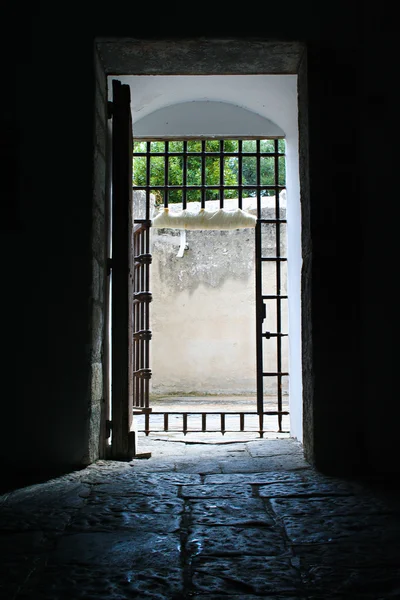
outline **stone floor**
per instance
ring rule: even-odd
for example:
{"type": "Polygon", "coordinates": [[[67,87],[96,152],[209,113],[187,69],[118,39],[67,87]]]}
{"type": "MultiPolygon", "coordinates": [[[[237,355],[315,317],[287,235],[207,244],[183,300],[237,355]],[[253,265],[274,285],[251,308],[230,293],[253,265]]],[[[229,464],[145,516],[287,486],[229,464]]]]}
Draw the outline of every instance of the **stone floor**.
{"type": "Polygon", "coordinates": [[[100,461],[85,469],[46,482],[15,490],[0,496],[0,540],[1,598],[5,600],[49,599],[56,600],[76,599],[95,600],[155,599],[240,600],[260,598],[279,600],[365,599],[378,600],[400,598],[400,512],[399,493],[371,483],[338,479],[320,475],[304,461],[300,444],[291,439],[213,440],[179,440],[165,437],[141,439],[141,451],[151,451],[152,458],[123,463],[100,461]]]}

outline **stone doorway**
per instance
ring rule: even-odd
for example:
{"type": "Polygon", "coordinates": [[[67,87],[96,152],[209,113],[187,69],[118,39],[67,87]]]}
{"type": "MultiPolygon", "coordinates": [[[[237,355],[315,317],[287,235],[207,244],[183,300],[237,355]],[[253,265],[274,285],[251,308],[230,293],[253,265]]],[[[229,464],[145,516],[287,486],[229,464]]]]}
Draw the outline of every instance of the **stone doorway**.
{"type": "MultiPolygon", "coordinates": [[[[260,51],[260,45],[246,42],[234,42],[230,44],[221,41],[198,43],[187,42],[187,46],[196,56],[209,57],[203,63],[194,61],[190,68],[185,67],[175,51],[179,45],[161,43],[152,45],[152,42],[121,42],[128,50],[121,61],[120,45],[114,40],[101,40],[96,43],[99,54],[108,75],[114,74],[122,80],[127,72],[137,75],[156,74],[172,76],[178,74],[189,74],[199,76],[210,73],[227,75],[235,73],[245,74],[251,72],[274,74],[284,73],[291,74],[306,73],[303,59],[304,49],[301,44],[280,44],[262,43],[265,52],[260,51]],[[172,51],[171,61],[164,62],[168,67],[161,67],[151,61],[162,52],[167,54],[172,51]],[[238,44],[243,46],[243,63],[239,68],[231,52],[238,44]],[[216,66],[214,60],[216,50],[221,59],[216,66]],[[148,52],[146,60],[142,60],[144,46],[148,52]],[[279,51],[270,53],[272,46],[279,51]],[[260,64],[260,56],[266,60],[260,64]],[[209,59],[212,54],[213,60],[209,59]]],[[[302,437],[304,420],[305,437],[310,434],[309,443],[312,439],[312,422],[310,410],[312,403],[312,388],[309,367],[311,361],[307,360],[307,373],[300,366],[300,373],[302,402],[297,421],[298,438],[302,437]],[[306,414],[303,420],[303,406],[306,414]]],[[[307,340],[307,352],[310,352],[308,329],[311,324],[306,314],[310,307],[307,298],[303,295],[303,318],[301,332],[303,339],[307,340]]],[[[305,294],[307,293],[304,277],[308,277],[307,262],[310,257],[308,251],[304,252],[307,247],[307,229],[303,225],[303,282],[302,286],[305,294]]],[[[308,200],[307,191],[307,169],[300,167],[300,176],[304,211],[308,200]]],[[[305,147],[306,141],[307,123],[304,115],[300,129],[301,147],[305,147]]],[[[301,90],[305,80],[304,76],[298,85],[299,95],[306,102],[301,90]]],[[[299,108],[299,114],[304,109],[304,105],[299,108]]],[[[310,452],[313,448],[309,444],[310,452]]]]}

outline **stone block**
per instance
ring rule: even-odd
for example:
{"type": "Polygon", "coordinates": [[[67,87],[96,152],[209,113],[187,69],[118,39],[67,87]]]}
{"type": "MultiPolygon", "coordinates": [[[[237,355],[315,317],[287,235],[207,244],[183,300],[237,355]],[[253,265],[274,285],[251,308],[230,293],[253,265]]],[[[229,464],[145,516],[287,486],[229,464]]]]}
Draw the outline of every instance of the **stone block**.
{"type": "Polygon", "coordinates": [[[227,598],[239,591],[243,594],[253,594],[264,597],[273,597],[286,596],[290,593],[294,595],[301,590],[300,576],[291,565],[289,558],[243,556],[226,558],[214,557],[206,559],[194,559],[192,564],[194,589],[198,592],[227,594],[227,598]]]}
{"type": "Polygon", "coordinates": [[[238,486],[234,486],[231,484],[216,484],[210,485],[189,485],[182,487],[181,494],[183,498],[201,499],[202,498],[248,498],[252,497],[252,489],[250,485],[245,485],[241,484],[238,486]]]}
{"type": "Polygon", "coordinates": [[[104,311],[102,307],[94,303],[93,302],[92,309],[92,333],[91,337],[92,341],[92,349],[91,347],[92,360],[95,362],[101,362],[103,351],[104,327],[104,311]]]}
{"type": "Polygon", "coordinates": [[[178,549],[179,545],[179,537],[172,534],[164,535],[160,533],[143,532],[141,536],[139,530],[133,538],[131,531],[124,533],[120,532],[116,533],[106,532],[78,533],[66,536],[59,540],[56,550],[52,553],[51,560],[52,564],[59,563],[87,564],[102,565],[106,568],[114,566],[123,566],[132,568],[134,565],[143,568],[179,565],[180,558],[178,549]]]}
{"type": "Polygon", "coordinates": [[[103,266],[104,265],[98,264],[99,269],[99,273],[98,284],[99,284],[98,291],[98,300],[101,304],[105,304],[104,290],[105,286],[105,270],[103,266]]]}
{"type": "Polygon", "coordinates": [[[93,254],[100,262],[104,262],[106,245],[105,240],[105,222],[104,215],[96,207],[93,212],[92,221],[92,250],[93,254]]]}
{"type": "Polygon", "coordinates": [[[190,501],[191,513],[191,518],[195,524],[204,525],[234,525],[246,527],[252,525],[266,527],[266,526],[273,527],[274,523],[273,519],[267,512],[261,499],[257,498],[245,498],[241,499],[235,498],[215,498],[207,500],[190,501]]]}
{"type": "Polygon", "coordinates": [[[105,198],[106,176],[106,163],[105,159],[95,147],[94,156],[94,169],[93,190],[94,202],[97,207],[102,215],[106,214],[105,213],[105,198]]]}
{"type": "Polygon", "coordinates": [[[191,555],[203,557],[211,555],[220,557],[227,556],[276,556],[284,554],[286,552],[284,540],[279,532],[270,528],[234,527],[229,526],[221,527],[211,527],[198,526],[191,528],[187,544],[187,552],[191,555]]]}
{"type": "Polygon", "coordinates": [[[94,58],[94,63],[96,82],[96,87],[98,87],[102,93],[102,94],[106,95],[107,89],[107,81],[105,71],[100,57],[97,49],[95,49],[94,58]]]}
{"type": "Polygon", "coordinates": [[[97,149],[105,160],[106,150],[106,132],[105,123],[96,111],[95,122],[95,143],[97,149]]]}
{"type": "Polygon", "coordinates": [[[91,365],[91,399],[92,403],[99,401],[103,398],[103,366],[101,362],[96,362],[91,365]]]}
{"type": "Polygon", "coordinates": [[[114,510],[105,502],[101,504],[91,504],[83,508],[74,519],[69,528],[70,532],[115,532],[119,531],[130,532],[132,536],[138,531],[144,533],[148,531],[166,534],[175,532],[179,530],[181,514],[151,513],[141,512],[137,514],[128,511],[120,510],[114,510]]]}
{"type": "Polygon", "coordinates": [[[93,297],[97,302],[100,298],[100,291],[99,293],[100,281],[99,264],[96,258],[92,258],[92,295],[93,297]]]}
{"type": "Polygon", "coordinates": [[[99,444],[101,425],[101,400],[103,393],[102,367],[100,363],[100,366],[95,368],[95,374],[93,371],[94,364],[92,367],[92,403],[90,407],[88,451],[88,462],[91,463],[99,458],[99,444]],[[93,394],[100,397],[100,399],[93,398],[93,394]]]}

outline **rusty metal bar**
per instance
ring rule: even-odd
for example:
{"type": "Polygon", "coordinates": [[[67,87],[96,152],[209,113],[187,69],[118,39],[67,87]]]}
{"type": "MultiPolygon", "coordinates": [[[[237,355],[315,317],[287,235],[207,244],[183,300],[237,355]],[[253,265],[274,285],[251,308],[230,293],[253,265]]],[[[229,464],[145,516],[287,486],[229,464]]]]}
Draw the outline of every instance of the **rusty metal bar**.
{"type": "MultiPolygon", "coordinates": [[[[167,154],[172,157],[178,157],[182,156],[182,151],[174,151],[167,154]]],[[[147,152],[133,152],[133,157],[147,157],[147,152]]],[[[238,157],[238,152],[224,152],[225,157],[238,157]]],[[[221,153],[218,151],[207,151],[207,156],[213,156],[218,157],[221,153]]],[[[165,156],[166,152],[151,152],[152,156],[162,157],[165,156]]],[[[245,157],[256,157],[258,156],[257,152],[245,152],[245,157]]],[[[189,156],[198,157],[200,153],[195,151],[188,151],[187,154],[189,156]]],[[[271,157],[275,156],[275,152],[265,153],[263,151],[262,156],[265,157],[271,157]]],[[[285,156],[285,153],[278,152],[278,156],[285,156]]],[[[243,137],[244,141],[248,141],[249,138],[244,138],[243,137]]]]}
{"type": "Polygon", "coordinates": [[[187,160],[188,156],[187,147],[187,141],[183,141],[183,155],[182,159],[183,163],[182,165],[183,169],[182,176],[183,177],[182,182],[183,186],[182,187],[182,207],[184,211],[187,207],[187,160]]]}
{"type": "Polygon", "coordinates": [[[278,333],[269,332],[265,332],[261,334],[263,335],[262,336],[268,339],[275,337],[288,337],[288,334],[278,333]]]}
{"type": "Polygon", "coordinates": [[[259,430],[260,438],[263,438],[264,436],[264,413],[260,413],[259,416],[259,430]]]}
{"type": "Polygon", "coordinates": [[[168,156],[169,143],[167,140],[165,143],[165,147],[166,151],[164,155],[164,179],[165,185],[163,186],[164,188],[164,208],[168,208],[168,203],[169,197],[168,199],[169,189],[169,154],[168,156]]]}
{"type": "Polygon", "coordinates": [[[150,220],[150,180],[151,169],[150,158],[151,143],[147,141],[146,147],[147,147],[146,170],[146,185],[147,183],[146,190],[146,220],[150,220]]]}
{"type": "MultiPolygon", "coordinates": [[[[132,187],[135,190],[146,190],[149,186],[151,190],[166,190],[164,189],[173,190],[181,190],[183,185],[172,185],[164,186],[166,185],[136,186],[136,185],[132,187]]],[[[276,185],[252,184],[242,184],[242,191],[247,189],[252,190],[257,189],[261,191],[264,190],[276,190],[276,185]]],[[[219,190],[221,185],[217,185],[192,185],[186,186],[192,190],[219,190]]],[[[234,190],[238,191],[240,186],[236,185],[225,185],[223,190],[234,190]]],[[[285,190],[285,186],[278,186],[280,190],[285,190]]],[[[140,219],[137,220],[140,222],[140,219]]]]}
{"type": "Polygon", "coordinates": [[[283,223],[281,224],[287,223],[287,220],[285,219],[259,219],[260,223],[267,224],[268,224],[283,223]]]}
{"type": "MultiPolygon", "coordinates": [[[[276,257],[261,257],[261,261],[264,262],[286,262],[288,258],[284,257],[274,256],[276,257]]],[[[281,297],[279,296],[278,296],[279,298],[281,297]]]]}
{"type": "Polygon", "coordinates": [[[188,429],[187,428],[188,413],[183,413],[183,433],[186,435],[188,429]]]}
{"type": "MultiPolygon", "coordinates": [[[[211,412],[209,411],[205,413],[201,411],[195,411],[185,412],[177,410],[178,411],[167,411],[167,413],[164,411],[156,411],[149,409],[152,415],[162,415],[166,414],[171,415],[184,415],[182,414],[191,415],[203,415],[210,416],[208,415],[214,416],[223,414],[232,416],[233,415],[238,415],[242,414],[252,416],[260,414],[256,411],[252,411],[243,413],[239,411],[225,411],[222,413],[218,411],[211,412]]],[[[279,414],[277,410],[272,411],[263,411],[263,415],[272,416],[279,414]]],[[[289,411],[281,411],[281,415],[289,415],[289,411]]],[[[139,411],[144,413],[147,411],[139,411]]]]}
{"type": "MultiPolygon", "coordinates": [[[[256,296],[256,368],[257,390],[257,410],[258,414],[262,415],[263,411],[264,394],[263,369],[263,352],[262,329],[264,314],[263,308],[264,308],[262,297],[262,231],[260,221],[262,214],[260,189],[257,189],[257,222],[255,230],[255,274],[256,296]]],[[[256,183],[260,184],[260,161],[259,150],[260,146],[259,143],[257,147],[256,164],[256,183]]]]}
{"type": "Polygon", "coordinates": [[[220,197],[220,208],[223,209],[224,207],[224,141],[220,139],[220,158],[219,156],[220,162],[220,191],[219,189],[220,197]]]}
{"type": "MultiPolygon", "coordinates": [[[[139,338],[134,337],[134,370],[137,371],[140,369],[140,360],[139,351],[140,353],[139,338]]],[[[140,382],[138,378],[134,377],[134,407],[140,407],[140,382]]],[[[133,303],[134,318],[133,321],[133,331],[135,332],[140,329],[139,310],[139,303],[133,303]]],[[[139,233],[134,233],[134,250],[135,256],[140,255],[139,233]]],[[[134,278],[134,294],[139,293],[140,287],[140,282],[137,273],[134,278]]]]}
{"type": "MultiPolygon", "coordinates": [[[[152,411],[149,408],[148,411],[143,410],[141,414],[137,411],[136,415],[145,416],[145,428],[141,431],[148,435],[152,432],[176,432],[181,431],[185,435],[189,433],[203,433],[207,431],[205,420],[207,416],[215,416],[220,415],[220,429],[209,429],[208,432],[225,434],[226,433],[245,432],[245,417],[256,417],[258,423],[258,432],[262,438],[266,432],[265,425],[265,416],[275,416],[280,415],[285,416],[289,415],[289,411],[281,411],[281,414],[276,411],[265,411],[260,414],[257,412],[244,412],[226,411],[222,413],[218,412],[193,412],[187,413],[179,411],[152,411]],[[201,415],[202,421],[202,425],[201,429],[188,429],[188,416],[201,415]],[[226,415],[239,415],[239,429],[234,428],[230,429],[226,429],[226,424],[225,419],[226,415]],[[163,429],[150,429],[150,414],[157,416],[163,416],[163,429]],[[171,427],[170,429],[169,422],[169,415],[182,415],[183,419],[182,429],[171,427]]],[[[257,431],[252,429],[248,431],[257,431]]]]}
{"type": "MultiPolygon", "coordinates": [[[[139,267],[140,281],[140,292],[141,296],[148,298],[145,287],[145,280],[144,263],[139,267]]],[[[144,367],[145,340],[143,338],[139,340],[140,352],[139,350],[140,362],[140,372],[144,367]]],[[[145,397],[144,380],[141,376],[139,380],[140,398],[140,406],[145,408],[145,397]]],[[[139,323],[141,331],[145,329],[144,304],[141,299],[139,302],[139,309],[140,319],[139,323]]],[[[145,254],[145,230],[142,230],[139,235],[140,243],[140,254],[145,254]]]]}
{"type": "Polygon", "coordinates": [[[206,159],[205,155],[206,149],[206,141],[202,139],[201,145],[202,149],[201,154],[201,208],[205,209],[206,193],[206,159]]]}
{"type": "Polygon", "coordinates": [[[263,372],[263,376],[268,377],[289,376],[288,375],[290,374],[287,372],[263,372]]]}
{"type": "Polygon", "coordinates": [[[220,415],[221,425],[221,431],[222,435],[224,435],[226,431],[225,428],[225,413],[221,413],[220,415]]]}
{"type": "Polygon", "coordinates": [[[242,210],[242,203],[243,189],[242,185],[243,183],[242,162],[242,140],[239,140],[238,143],[238,198],[238,208],[242,210]]]}
{"type": "MultiPolygon", "coordinates": [[[[152,336],[150,329],[150,302],[145,302],[143,307],[145,311],[145,328],[148,333],[144,340],[145,342],[145,353],[144,368],[150,372],[150,377],[145,379],[144,385],[145,387],[144,393],[145,407],[149,407],[150,383],[151,372],[150,369],[150,341],[152,336]]],[[[150,234],[151,230],[149,226],[145,232],[145,252],[146,256],[151,257],[144,263],[145,275],[145,290],[149,293],[150,287],[150,266],[152,261],[150,251],[150,234]]],[[[150,295],[150,301],[153,298],[150,295]]]]}
{"type": "MultiPolygon", "coordinates": [[[[146,190],[148,187],[151,190],[182,190],[182,185],[173,184],[167,186],[163,185],[153,184],[149,186],[145,185],[136,185],[132,186],[132,189],[137,191],[140,190],[146,190]]],[[[242,184],[242,190],[252,190],[259,189],[260,191],[267,190],[275,190],[277,186],[273,185],[261,184],[251,183],[253,184],[242,184]]],[[[211,184],[202,186],[201,184],[193,184],[187,186],[189,189],[198,190],[204,189],[209,190],[220,190],[220,184],[211,184]]],[[[224,185],[224,190],[239,190],[239,184],[230,184],[228,185],[224,185]]],[[[279,189],[282,190],[286,189],[285,186],[278,186],[279,189]]],[[[139,222],[144,219],[138,218],[137,221],[139,222]]]]}
{"type": "MultiPolygon", "coordinates": [[[[277,373],[278,371],[277,382],[278,411],[282,410],[282,340],[279,334],[282,332],[281,325],[281,276],[280,255],[281,251],[280,228],[280,224],[276,223],[276,255],[277,259],[276,266],[276,292],[278,297],[276,299],[276,322],[277,328],[276,330],[278,334],[276,338],[277,344],[277,373]]],[[[275,185],[279,186],[279,160],[276,154],[278,151],[278,140],[275,140],[274,144],[275,154],[274,163],[275,185]]],[[[280,219],[280,207],[279,190],[276,186],[275,195],[275,215],[276,219],[280,219]]],[[[282,416],[278,414],[278,422],[279,432],[282,432],[282,416]]]]}

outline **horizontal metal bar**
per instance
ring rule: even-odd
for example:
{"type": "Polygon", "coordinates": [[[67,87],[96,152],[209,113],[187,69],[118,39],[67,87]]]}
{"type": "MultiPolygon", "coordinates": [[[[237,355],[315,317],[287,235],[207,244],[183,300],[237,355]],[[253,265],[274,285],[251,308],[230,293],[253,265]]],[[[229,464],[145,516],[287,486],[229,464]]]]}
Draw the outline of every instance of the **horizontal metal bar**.
{"type": "Polygon", "coordinates": [[[152,375],[152,372],[150,368],[142,368],[135,371],[133,371],[133,376],[137,378],[146,379],[151,379],[152,375]]]}
{"type": "MultiPolygon", "coordinates": [[[[190,141],[216,141],[216,139],[205,135],[185,135],[178,138],[164,135],[152,135],[151,137],[145,136],[134,136],[133,142],[135,143],[147,141],[148,142],[160,141],[162,142],[167,141],[171,142],[190,141]]],[[[268,141],[278,139],[285,140],[285,135],[272,135],[268,136],[252,135],[244,135],[231,137],[233,135],[220,135],[217,140],[231,141],[241,140],[245,141],[252,140],[268,141]]]]}
{"type": "MultiPolygon", "coordinates": [[[[200,429],[189,429],[185,431],[181,431],[181,429],[175,428],[170,428],[168,433],[182,433],[185,435],[195,433],[205,433],[200,429]]],[[[244,432],[239,429],[230,429],[225,431],[225,433],[253,433],[255,434],[260,432],[260,429],[249,429],[244,432]]],[[[148,428],[144,429],[138,429],[138,432],[147,434],[151,433],[160,433],[164,432],[164,429],[153,429],[148,428]]],[[[284,430],[278,431],[275,429],[262,429],[261,433],[290,433],[289,430],[284,430]]],[[[222,434],[220,429],[211,429],[206,431],[208,433],[218,433],[222,434]]]]}
{"type": "Polygon", "coordinates": [[[284,219],[258,219],[258,222],[262,224],[286,224],[288,220],[284,219]]]}
{"type": "MultiPolygon", "coordinates": [[[[212,412],[196,411],[156,411],[152,410],[151,413],[153,415],[162,415],[166,414],[171,415],[184,415],[188,416],[193,415],[219,415],[223,414],[228,415],[236,415],[255,416],[259,414],[258,412],[229,411],[224,411],[222,414],[221,411],[212,412]]],[[[262,414],[272,416],[280,414],[285,415],[290,415],[289,411],[266,411],[262,414]]]]}
{"type": "Polygon", "coordinates": [[[286,295],[262,295],[262,299],[270,300],[281,299],[288,299],[288,296],[286,295]]]}
{"type": "MultiPolygon", "coordinates": [[[[287,372],[263,372],[263,376],[287,376],[290,374],[287,372]]],[[[278,414],[280,413],[275,413],[278,414]]]]}
{"type": "Polygon", "coordinates": [[[152,331],[150,330],[138,330],[133,333],[133,340],[138,341],[142,340],[146,340],[150,341],[152,338],[152,331]]]}
{"type": "Polygon", "coordinates": [[[152,226],[152,220],[142,219],[134,219],[134,223],[136,227],[136,225],[141,225],[141,227],[134,230],[136,231],[143,230],[147,228],[152,226]]]}
{"type": "Polygon", "coordinates": [[[262,333],[262,337],[266,337],[268,339],[274,337],[274,338],[279,337],[288,337],[288,334],[281,333],[277,333],[265,332],[266,333],[262,333]]]}
{"type": "Polygon", "coordinates": [[[279,261],[282,262],[287,261],[287,258],[285,257],[261,257],[261,261],[264,262],[275,262],[279,261]]]}
{"type": "MultiPolygon", "coordinates": [[[[152,185],[151,184],[144,186],[132,186],[132,191],[153,190],[180,190],[184,189],[195,190],[200,190],[204,189],[209,190],[219,190],[221,186],[217,185],[152,185]]],[[[247,190],[245,189],[253,190],[251,189],[258,190],[275,190],[277,186],[272,185],[252,184],[246,184],[241,186],[237,185],[225,185],[224,188],[226,190],[240,190],[238,189],[247,190]]],[[[287,186],[279,186],[279,189],[285,190],[287,186]]]]}
{"type": "MultiPolygon", "coordinates": [[[[188,151],[187,153],[181,152],[149,152],[151,153],[143,152],[133,152],[133,157],[166,157],[164,156],[173,157],[182,157],[186,156],[191,157],[199,157],[203,154],[201,150],[197,151],[188,151]]],[[[260,151],[260,153],[254,152],[242,152],[241,154],[243,158],[250,157],[258,157],[256,156],[265,157],[283,157],[286,155],[283,153],[273,153],[264,152],[260,151]]],[[[239,152],[225,152],[224,150],[223,155],[225,157],[234,157],[238,158],[240,156],[239,152]]],[[[221,152],[211,152],[205,151],[204,154],[207,157],[219,157],[221,152]]]]}

